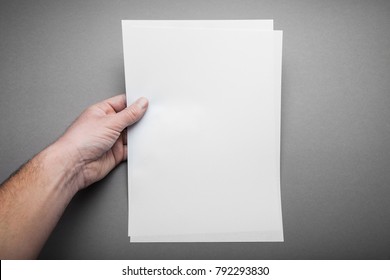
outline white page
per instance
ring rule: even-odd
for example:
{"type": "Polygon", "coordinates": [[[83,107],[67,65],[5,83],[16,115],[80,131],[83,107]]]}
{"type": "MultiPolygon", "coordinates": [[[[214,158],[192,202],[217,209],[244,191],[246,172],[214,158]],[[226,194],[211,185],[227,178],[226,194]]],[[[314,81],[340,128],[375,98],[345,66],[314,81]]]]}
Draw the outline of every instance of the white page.
{"type": "MultiPolygon", "coordinates": [[[[164,39],[162,41],[166,41],[166,35],[173,37],[171,39],[180,34],[180,38],[182,40],[183,36],[187,36],[186,40],[180,42],[188,47],[188,39],[194,43],[195,43],[194,39],[203,39],[200,41],[206,42],[214,37],[215,35],[219,35],[214,32],[205,32],[210,34],[205,35],[204,32],[192,31],[193,34],[189,37],[186,35],[187,31],[177,34],[176,30],[175,32],[165,31],[161,33],[161,30],[159,30],[157,35],[153,33],[157,33],[149,30],[142,30],[138,32],[139,34],[134,33],[134,30],[132,31],[131,38],[127,38],[131,40],[131,48],[133,48],[132,52],[130,52],[130,59],[132,60],[130,62],[131,63],[129,67],[128,59],[126,59],[126,53],[128,53],[125,33],[124,31],[124,43],[125,43],[126,82],[127,82],[127,92],[130,95],[132,90],[138,91],[148,91],[150,95],[145,94],[151,99],[151,102],[154,102],[150,104],[154,104],[154,120],[153,120],[153,105],[150,106],[148,114],[145,116],[144,120],[141,121],[143,122],[142,126],[137,126],[129,135],[131,139],[133,137],[135,148],[130,156],[133,156],[133,164],[129,164],[129,166],[135,168],[146,159],[148,163],[147,166],[142,167],[142,165],[136,170],[135,176],[132,176],[131,196],[130,199],[131,199],[130,208],[130,216],[133,214],[133,219],[130,217],[130,224],[135,223],[134,232],[132,232],[132,226],[130,225],[130,235],[196,235],[196,232],[198,235],[204,235],[206,229],[208,234],[212,233],[215,234],[219,232],[222,224],[227,224],[222,221],[222,223],[220,221],[218,225],[213,227],[211,224],[211,218],[209,222],[202,222],[203,229],[198,228],[197,225],[191,227],[189,226],[189,229],[187,224],[187,229],[182,227],[178,229],[174,227],[178,225],[175,225],[174,221],[170,220],[171,229],[167,229],[153,227],[151,228],[148,225],[144,226],[149,221],[156,219],[156,216],[162,211],[157,211],[158,213],[153,213],[152,211],[155,207],[156,209],[164,208],[164,201],[170,201],[168,200],[164,200],[164,194],[168,194],[166,192],[159,193],[157,189],[156,205],[152,204],[149,198],[147,199],[141,197],[141,199],[135,193],[137,193],[137,190],[145,193],[155,193],[156,190],[153,189],[153,184],[158,183],[164,185],[164,180],[166,185],[167,181],[171,180],[170,176],[175,179],[171,171],[171,173],[169,171],[171,169],[175,169],[175,165],[178,165],[177,162],[172,162],[172,157],[164,160],[163,167],[167,169],[165,171],[161,171],[161,165],[159,167],[153,166],[153,163],[155,163],[155,159],[160,157],[161,160],[165,155],[161,154],[161,149],[158,147],[158,144],[162,145],[160,140],[165,140],[167,144],[176,147],[179,145],[173,141],[173,143],[170,143],[167,141],[167,137],[160,138],[158,141],[156,137],[152,137],[152,139],[147,139],[145,144],[145,141],[141,140],[148,136],[141,136],[139,135],[151,133],[154,130],[154,136],[156,136],[155,132],[159,132],[161,125],[164,127],[165,126],[164,135],[163,136],[168,135],[169,136],[166,129],[171,133],[171,136],[174,135],[177,138],[177,136],[184,138],[182,140],[193,141],[196,144],[194,140],[185,136],[189,133],[193,133],[197,131],[204,133],[208,131],[208,134],[213,133],[213,129],[210,130],[210,124],[214,118],[214,123],[225,129],[231,129],[235,124],[236,130],[242,129],[242,125],[240,126],[239,123],[243,120],[237,120],[237,117],[234,118],[235,123],[230,123],[229,127],[226,126],[226,124],[219,123],[218,118],[215,118],[215,109],[211,110],[213,116],[208,115],[209,121],[202,116],[204,112],[203,110],[209,111],[210,114],[210,103],[208,108],[201,103],[199,103],[199,96],[193,95],[183,96],[179,94],[178,96],[177,93],[173,93],[173,95],[169,95],[172,94],[172,89],[174,90],[187,85],[180,82],[182,79],[179,79],[179,83],[177,83],[172,79],[172,76],[166,76],[166,74],[172,75],[172,69],[168,69],[169,71],[165,71],[162,78],[158,73],[162,71],[155,68],[161,67],[161,57],[151,58],[148,54],[153,53],[153,44],[149,44],[154,42],[146,42],[146,49],[145,46],[140,46],[145,43],[145,42],[142,42],[141,45],[138,45],[139,49],[137,49],[137,45],[135,43],[138,40],[142,41],[145,32],[150,34],[147,34],[148,40],[152,39],[154,40],[157,39],[160,44],[161,40],[158,39],[164,39]],[[151,176],[144,176],[148,178],[143,178],[143,171],[148,171],[150,174],[156,173],[157,175],[160,175],[160,179],[152,178],[152,182],[147,182],[151,176]],[[145,80],[145,78],[157,79],[157,83],[153,82],[153,86],[142,82],[142,77],[145,80]],[[147,210],[143,213],[136,213],[140,209],[139,207],[141,203],[141,206],[147,207],[144,210],[147,210]],[[131,57],[131,54],[139,54],[145,50],[144,55],[133,57],[131,57]],[[168,90],[169,87],[164,89],[164,86],[166,86],[166,82],[174,87],[168,90]],[[150,115],[152,118],[151,120],[149,120],[149,129],[147,130],[148,123],[147,116],[150,115]],[[129,86],[129,69],[130,69],[130,77],[133,77],[129,86]],[[140,66],[141,64],[144,65],[144,68],[141,67],[141,70],[133,65],[140,66]],[[139,151],[146,147],[144,152],[147,152],[144,154],[139,151]],[[140,136],[139,143],[137,143],[137,135],[140,136]],[[154,138],[154,142],[157,142],[157,146],[153,145],[153,138],[154,138]],[[147,129],[142,132],[142,129],[139,128],[144,127],[147,129]],[[195,130],[194,127],[188,127],[188,125],[195,125],[195,130]],[[188,108],[184,110],[181,110],[181,107],[188,108]],[[142,230],[137,232],[137,228],[140,228],[142,230]],[[157,61],[157,65],[155,59],[160,60],[159,62],[157,61]],[[165,90],[162,95],[161,87],[163,91],[165,90]],[[160,101],[156,104],[155,100],[160,101]],[[141,225],[137,225],[137,222],[142,224],[141,225]],[[135,76],[138,76],[137,79],[134,79],[135,76]],[[146,223],[143,222],[146,217],[146,223]],[[190,37],[195,34],[195,37],[190,37]],[[148,50],[148,47],[152,48],[148,50]],[[144,185],[146,179],[146,185],[144,185]],[[136,203],[134,207],[134,201],[136,203]],[[167,111],[163,110],[165,108],[167,111]],[[196,118],[197,115],[199,118],[196,118]],[[151,189],[148,189],[149,186],[151,189]],[[175,229],[172,231],[172,228],[175,229]],[[134,51],[134,47],[136,48],[134,51]],[[147,76],[151,74],[151,76],[147,76]],[[156,106],[161,105],[159,107],[156,106]],[[171,107],[169,111],[169,107],[171,107]],[[153,168],[155,172],[153,172],[153,168]],[[139,38],[136,37],[139,36],[139,38]],[[141,80],[138,79],[141,78],[141,80]],[[138,131],[141,130],[141,132],[138,131]],[[143,187],[140,187],[142,185],[143,187]],[[144,199],[144,201],[141,200],[144,199]],[[142,216],[141,218],[139,216],[142,216]]],[[[213,173],[217,172],[217,174],[209,174],[210,172],[203,174],[198,174],[195,179],[199,181],[212,178],[216,183],[218,180],[223,180],[225,171],[233,171],[233,169],[238,169],[230,164],[223,166],[224,161],[222,160],[222,169],[218,164],[213,164],[213,173]],[[218,175],[218,172],[221,173],[218,175]]],[[[274,191],[276,190],[276,197],[279,197],[276,199],[279,201],[279,215],[280,217],[275,220],[280,220],[280,222],[275,228],[270,227],[272,233],[275,229],[279,233],[267,240],[279,240],[282,239],[282,230],[281,231],[280,195],[278,183],[269,183],[270,185],[276,185],[274,191]],[[276,235],[279,237],[275,238],[276,235]]],[[[196,194],[194,196],[199,195],[199,193],[203,194],[211,191],[204,188],[205,186],[210,183],[205,181],[199,185],[195,182],[188,182],[186,184],[186,192],[190,192],[196,190],[196,194]],[[198,188],[190,188],[198,186],[198,188]],[[203,186],[203,189],[200,186],[203,186]]],[[[226,191],[226,189],[231,191],[236,191],[237,194],[231,202],[234,203],[239,196],[240,193],[242,197],[242,193],[244,190],[239,191],[232,189],[230,190],[229,188],[232,188],[232,185],[230,181],[230,186],[224,189],[221,189],[218,183],[213,185],[214,193],[218,193],[218,191],[226,191]]],[[[204,218],[205,216],[211,216],[209,212],[213,210],[212,204],[214,198],[204,199],[203,202],[207,201],[209,204],[207,209],[203,209],[200,211],[204,218]]],[[[169,46],[165,45],[162,51],[159,44],[159,55],[161,55],[161,51],[165,54],[163,60],[167,58],[167,55],[176,56],[177,52],[171,49],[169,50],[169,46]]],[[[186,182],[186,180],[191,174],[185,174],[189,172],[192,173],[197,172],[200,170],[192,170],[193,172],[191,172],[191,169],[186,169],[186,167],[182,170],[183,174],[180,175],[179,178],[175,178],[179,180],[179,182],[186,182]]],[[[188,206],[192,199],[189,200],[186,203],[182,204],[182,207],[179,207],[181,210],[187,210],[185,214],[183,214],[184,218],[188,218],[195,213],[191,213],[192,209],[184,206],[188,206]]],[[[253,189],[253,179],[256,178],[256,172],[253,172],[253,167],[252,164],[246,169],[251,169],[252,171],[249,172],[253,178],[247,178],[247,184],[243,182],[246,185],[246,189],[251,185],[253,189]]],[[[220,144],[215,145],[216,143],[211,143],[214,147],[219,149],[219,156],[223,158],[225,156],[226,157],[226,149],[228,146],[220,147],[220,144]]],[[[267,232],[266,228],[264,227],[257,228],[249,225],[250,223],[247,223],[244,231],[254,231],[258,229],[262,232],[267,232]]],[[[186,69],[192,71],[188,72],[203,77],[203,83],[200,83],[204,85],[205,80],[207,83],[208,77],[204,75],[202,76],[202,72],[200,72],[202,69],[195,69],[195,73],[192,73],[194,70],[186,69]]],[[[229,89],[226,91],[226,89],[224,91],[225,92],[225,97],[228,97],[230,104],[224,104],[227,107],[235,105],[232,103],[233,100],[232,97],[235,97],[231,94],[230,95],[226,94],[229,93],[229,89]]],[[[211,96],[211,107],[214,102],[214,104],[219,104],[220,93],[217,93],[216,96],[211,96]]],[[[257,209],[262,207],[259,207],[252,201],[252,205],[245,210],[251,212],[252,210],[256,212],[256,211],[261,209],[257,209]]],[[[225,38],[219,38],[225,40],[225,43],[236,44],[235,42],[228,41],[231,40],[227,34],[221,36],[225,38]]],[[[249,47],[252,39],[250,35],[254,35],[254,34],[246,34],[245,38],[242,38],[246,40],[246,43],[249,43],[249,47]]],[[[232,229],[241,231],[242,230],[234,226],[223,230],[234,233],[232,229]]],[[[195,155],[201,155],[201,153],[197,153],[203,151],[203,158],[204,158],[204,147],[199,149],[198,147],[198,151],[195,151],[195,155]]],[[[229,195],[224,194],[224,200],[226,204],[228,200],[231,199],[232,197],[229,198],[229,195]]],[[[176,192],[176,195],[180,202],[180,195],[183,196],[182,199],[186,197],[185,192],[178,195],[176,192]]],[[[165,209],[165,214],[171,214],[176,211],[171,211],[172,209],[165,209]]],[[[232,176],[227,172],[227,177],[231,179],[234,177],[237,180],[240,176],[232,176]]],[[[259,44],[259,40],[255,40],[258,47],[264,47],[264,43],[259,44]]],[[[219,211],[218,213],[212,213],[217,215],[219,218],[223,214],[224,211],[219,211]]],[[[227,216],[232,217],[232,214],[240,214],[240,213],[234,213],[238,211],[233,210],[227,216]]],[[[199,140],[199,133],[195,133],[193,138],[199,140]]],[[[241,173],[248,172],[248,170],[243,170],[241,165],[239,169],[241,173]]],[[[167,222],[170,219],[166,217],[157,221],[164,221],[167,222]]],[[[238,157],[238,159],[244,160],[249,155],[238,157]]],[[[193,47],[190,51],[191,52],[197,53],[197,49],[193,47]]],[[[209,146],[211,144],[204,140],[203,143],[205,146],[209,146]]],[[[232,139],[236,138],[237,141],[237,137],[232,137],[231,135],[229,139],[230,142],[234,142],[232,139]]],[[[273,49],[273,45],[268,46],[268,52],[273,49]]],[[[277,131],[275,131],[275,125],[273,125],[274,133],[273,135],[278,135],[277,131]]],[[[216,84],[214,83],[213,86],[220,87],[223,83],[216,84]]],[[[217,138],[223,139],[225,135],[219,135],[217,138]]],[[[202,62],[200,63],[199,62],[195,63],[195,66],[200,66],[202,62]]],[[[206,51],[206,57],[208,54],[207,46],[203,51],[206,51]]],[[[185,57],[188,57],[188,50],[187,53],[182,53],[185,57]]],[[[269,77],[265,79],[265,84],[270,80],[269,77]]],[[[219,50],[213,50],[218,53],[215,54],[218,56],[220,52],[219,50]]],[[[268,86],[272,88],[273,84],[268,82],[268,86]]],[[[268,105],[268,108],[273,104],[274,106],[278,104],[270,103],[268,105]]],[[[239,46],[248,46],[248,44],[239,44],[239,46]]],[[[214,158],[215,163],[220,160],[218,158],[214,158]]],[[[274,157],[275,165],[274,166],[279,166],[274,157]]],[[[260,62],[264,63],[267,58],[264,58],[260,62]]],[[[179,78],[182,73],[175,73],[179,78]]],[[[257,178],[258,181],[264,183],[264,179],[258,180],[259,178],[257,178]]],[[[279,180],[278,175],[274,176],[274,180],[277,177],[277,181],[279,180]]],[[[261,223],[261,219],[257,219],[258,224],[261,223]]],[[[207,163],[202,164],[202,167],[207,166],[207,163]]],[[[209,91],[202,92],[203,94],[211,92],[209,91]]],[[[268,72],[263,70],[263,74],[268,74],[264,72],[268,72]]],[[[180,157],[181,153],[175,155],[180,157]]],[[[214,74],[219,74],[214,70],[214,74]]],[[[234,85],[239,86],[239,82],[234,85]]],[[[229,73],[232,74],[231,68],[229,73]]],[[[273,109],[270,110],[275,114],[273,109]]],[[[243,35],[237,34],[239,37],[243,35]]],[[[223,60],[218,61],[224,63],[223,60]]],[[[277,139],[273,143],[278,142],[277,139]]],[[[254,46],[250,47],[253,50],[254,46]]],[[[184,152],[189,152],[184,149],[184,152]]],[[[278,167],[277,170],[272,170],[278,172],[278,167]]],[[[275,97],[272,94],[271,97],[275,97]]],[[[261,99],[260,101],[266,101],[261,99]]],[[[226,108],[224,109],[226,114],[226,108]]],[[[189,148],[189,146],[183,148],[189,148]]],[[[271,164],[268,162],[268,166],[271,164]]],[[[181,188],[179,191],[183,191],[181,188]]],[[[265,201],[264,204],[268,204],[265,201]]],[[[239,212],[243,212],[242,209],[239,212]]],[[[197,218],[192,216],[191,218],[197,218]]],[[[270,59],[268,59],[268,64],[270,59]]],[[[236,76],[238,72],[236,71],[236,76]]],[[[224,78],[221,76],[219,78],[224,78]]],[[[187,91],[192,91],[189,89],[187,91]]],[[[254,104],[249,104],[249,106],[254,104]]],[[[276,152],[274,152],[275,157],[276,152]]],[[[240,179],[241,184],[242,179],[240,179]]],[[[240,209],[240,207],[235,207],[240,209]]],[[[225,58],[228,57],[225,55],[225,58]]],[[[248,56],[245,57],[248,59],[248,56]]],[[[275,151],[278,150],[275,148],[275,151]]],[[[245,150],[248,152],[248,149],[245,150]]],[[[271,180],[269,177],[268,180],[271,180]]],[[[246,119],[246,123],[248,120],[246,119]]],[[[268,130],[270,130],[268,126],[268,130]]],[[[269,172],[265,172],[265,174],[269,172]]],[[[202,194],[200,198],[202,198],[202,194]]],[[[248,214],[254,216],[252,214],[248,214]]],[[[172,48],[172,45],[170,46],[172,48]]],[[[197,58],[200,59],[200,57],[197,58]]],[[[246,61],[249,62],[249,60],[246,61]]],[[[272,66],[272,63],[270,64],[272,66]]],[[[226,102],[226,99],[224,100],[226,102]]],[[[264,105],[265,103],[262,103],[264,105]]],[[[253,146],[253,143],[251,145],[253,146]]],[[[167,146],[164,146],[166,148],[167,146]]],[[[194,162],[191,163],[194,164],[194,162]]],[[[261,184],[258,184],[260,186],[261,184]]]]}
{"type": "MultiPolygon", "coordinates": [[[[125,20],[123,22],[127,28],[138,27],[169,28],[203,28],[246,29],[269,30],[273,30],[273,20],[125,20]]],[[[178,235],[170,236],[166,235],[160,236],[131,236],[131,242],[171,242],[175,241],[186,242],[200,241],[207,242],[220,241],[234,239],[234,240],[249,241],[257,240],[262,233],[258,232],[256,233],[244,233],[234,234],[234,236],[228,236],[224,233],[219,235],[214,234],[212,235],[207,234],[197,235],[186,235],[176,236],[178,235]]],[[[280,81],[281,70],[277,66],[275,69],[275,74],[276,82],[280,81]]],[[[275,59],[280,61],[279,65],[281,65],[281,52],[275,52],[275,59]]],[[[279,122],[277,122],[277,127],[280,127],[280,115],[277,114],[277,118],[279,118],[279,122]]],[[[280,97],[280,90],[274,92],[280,97]]],[[[280,44],[281,49],[281,39],[280,42],[276,42],[275,44],[280,44]]],[[[261,239],[268,240],[267,236],[261,239]]],[[[276,36],[277,38],[281,38],[281,36],[276,36]]],[[[279,154],[279,148],[277,152],[279,154]]]]}
{"type": "MultiPolygon", "coordinates": [[[[277,239],[275,239],[274,233],[270,232],[261,231],[259,232],[248,232],[232,233],[228,234],[226,233],[216,234],[180,235],[140,236],[131,236],[131,242],[205,242],[226,242],[230,241],[253,242],[261,240],[264,241],[283,241],[283,234],[277,239]]],[[[281,87],[282,53],[282,31],[275,31],[274,52],[274,78],[275,114],[276,128],[280,128],[281,120],[281,87]]],[[[277,142],[275,155],[277,159],[280,159],[280,129],[275,130],[277,134],[276,136],[277,142]]],[[[277,161],[277,172],[279,172],[280,160],[277,161]]],[[[279,192],[280,192],[280,183],[276,187],[279,192]]],[[[278,195],[280,198],[280,193],[278,195]]]]}
{"type": "MultiPolygon", "coordinates": [[[[273,20],[128,20],[123,22],[126,24],[126,28],[137,27],[155,27],[164,28],[168,27],[181,28],[219,28],[242,29],[273,30],[273,20]]],[[[131,242],[171,242],[175,241],[186,242],[201,241],[208,242],[229,240],[254,241],[260,239],[267,240],[270,238],[264,237],[260,237],[264,233],[260,232],[253,232],[249,233],[241,233],[228,236],[226,233],[218,235],[214,234],[190,235],[171,236],[167,235],[159,236],[131,236],[131,242]]],[[[280,97],[281,75],[281,57],[282,37],[280,33],[279,35],[275,36],[275,46],[279,46],[279,50],[275,52],[275,62],[277,67],[275,69],[275,80],[276,86],[275,91],[275,95],[277,99],[276,106],[276,127],[280,127],[280,97]]],[[[277,138],[280,144],[280,133],[278,130],[277,134],[277,138]]],[[[278,156],[280,152],[278,148],[277,152],[278,156]]]]}
{"type": "MultiPolygon", "coordinates": [[[[193,232],[194,231],[194,227],[193,229],[189,232],[193,232]]],[[[143,217],[141,220],[145,219],[144,218],[144,214],[143,217]]],[[[207,227],[211,226],[210,225],[209,223],[207,227]]],[[[221,178],[221,176],[218,177],[221,178]]],[[[269,80],[268,78],[267,80],[269,80]]],[[[218,228],[217,226],[216,228],[218,228]]],[[[187,233],[189,233],[188,231],[187,233]]],[[[183,35],[183,34],[182,33],[182,35],[183,35]]],[[[241,192],[241,191],[240,190],[240,192],[241,192]]],[[[188,202],[188,201],[187,200],[187,202],[188,202]]],[[[206,210],[206,212],[207,212],[207,211],[206,210]]],[[[209,229],[208,228],[208,230],[209,230],[209,229]]],[[[215,233],[215,230],[214,231],[215,233]]],[[[159,232],[159,234],[160,234],[160,233],[159,232]]]]}

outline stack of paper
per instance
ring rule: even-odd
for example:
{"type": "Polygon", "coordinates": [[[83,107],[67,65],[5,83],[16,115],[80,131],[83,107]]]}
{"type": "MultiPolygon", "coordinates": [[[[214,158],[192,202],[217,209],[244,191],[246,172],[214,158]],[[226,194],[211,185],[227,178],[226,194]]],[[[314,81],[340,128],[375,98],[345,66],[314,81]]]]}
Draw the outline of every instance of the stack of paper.
{"type": "Polygon", "coordinates": [[[122,22],[127,100],[129,104],[142,95],[150,100],[149,108],[143,119],[128,130],[129,222],[129,234],[131,242],[204,242],[283,241],[280,187],[280,123],[281,87],[282,31],[273,31],[273,20],[214,20],[176,21],[154,20],[148,21],[126,20],[122,22]]]}

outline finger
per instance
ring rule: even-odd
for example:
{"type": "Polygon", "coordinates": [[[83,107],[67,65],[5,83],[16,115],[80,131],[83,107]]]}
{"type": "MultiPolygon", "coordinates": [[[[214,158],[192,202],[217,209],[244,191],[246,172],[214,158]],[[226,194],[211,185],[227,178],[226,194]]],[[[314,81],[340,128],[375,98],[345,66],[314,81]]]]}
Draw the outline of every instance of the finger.
{"type": "Polygon", "coordinates": [[[108,106],[112,108],[115,112],[119,112],[126,108],[126,98],[125,94],[121,94],[102,101],[95,105],[101,108],[104,108],[108,106]]]}
{"type": "Polygon", "coordinates": [[[148,101],[145,97],[141,97],[128,107],[116,114],[116,117],[121,126],[122,130],[127,127],[133,124],[142,118],[142,117],[146,111],[148,106],[148,101]]]}
{"type": "Polygon", "coordinates": [[[126,145],[127,145],[127,129],[125,129],[121,132],[122,140],[123,144],[126,145]]]}
{"type": "Polygon", "coordinates": [[[128,147],[129,146],[125,145],[123,147],[123,154],[124,152],[123,157],[123,161],[126,161],[128,156],[128,147]]]}
{"type": "Polygon", "coordinates": [[[122,161],[124,160],[124,146],[120,140],[116,141],[112,148],[112,153],[114,161],[114,166],[113,164],[112,168],[118,164],[122,161]]]}

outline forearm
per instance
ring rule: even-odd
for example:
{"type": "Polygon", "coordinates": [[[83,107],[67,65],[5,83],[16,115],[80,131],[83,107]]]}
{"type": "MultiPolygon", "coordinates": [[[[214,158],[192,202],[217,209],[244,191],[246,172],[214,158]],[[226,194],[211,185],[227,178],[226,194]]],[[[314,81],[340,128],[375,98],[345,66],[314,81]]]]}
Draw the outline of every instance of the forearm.
{"type": "Polygon", "coordinates": [[[44,244],[68,204],[77,191],[101,179],[118,164],[127,158],[127,144],[125,128],[139,120],[146,111],[148,104],[147,98],[140,98],[130,106],[126,107],[125,95],[118,95],[91,106],[83,112],[58,140],[37,155],[0,186],[0,259],[35,258],[44,244]]]}
{"type": "Polygon", "coordinates": [[[42,247],[61,216],[64,210],[74,195],[77,191],[77,164],[68,160],[64,155],[61,143],[58,141],[38,154],[28,162],[17,172],[6,181],[0,188],[0,259],[25,259],[36,258],[42,247]]]}

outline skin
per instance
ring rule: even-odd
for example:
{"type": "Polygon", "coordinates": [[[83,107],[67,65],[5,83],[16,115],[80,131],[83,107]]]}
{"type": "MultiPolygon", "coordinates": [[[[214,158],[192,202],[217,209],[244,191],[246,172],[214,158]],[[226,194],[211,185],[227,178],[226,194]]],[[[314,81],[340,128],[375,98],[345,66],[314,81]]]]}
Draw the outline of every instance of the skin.
{"type": "Polygon", "coordinates": [[[148,102],[146,98],[141,98],[127,108],[125,95],[118,95],[89,107],[79,116],[59,139],[32,158],[0,186],[0,259],[32,259],[37,257],[44,244],[69,203],[76,193],[106,176],[114,167],[127,158],[127,151],[126,128],[139,120],[147,110],[148,102]]]}

